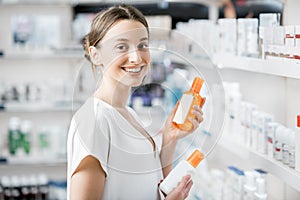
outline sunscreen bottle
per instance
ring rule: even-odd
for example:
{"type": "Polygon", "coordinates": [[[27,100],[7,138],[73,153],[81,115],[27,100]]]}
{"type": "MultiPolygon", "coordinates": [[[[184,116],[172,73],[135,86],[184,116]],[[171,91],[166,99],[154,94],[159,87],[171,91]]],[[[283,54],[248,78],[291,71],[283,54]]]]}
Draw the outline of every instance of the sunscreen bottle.
{"type": "Polygon", "coordinates": [[[192,114],[192,110],[194,105],[197,105],[202,106],[203,102],[203,98],[201,97],[199,93],[204,81],[204,80],[199,77],[195,77],[195,78],[191,87],[190,90],[184,92],[184,93],[180,99],[180,101],[177,109],[173,119],[173,124],[178,128],[182,130],[187,131],[191,130],[193,127],[192,121],[191,123],[189,119],[190,117],[194,118],[194,114],[192,114]]]}
{"type": "Polygon", "coordinates": [[[159,187],[165,194],[168,194],[173,188],[177,187],[178,183],[181,181],[182,177],[188,174],[190,174],[195,173],[195,169],[198,165],[204,158],[204,154],[202,154],[199,150],[195,150],[188,158],[187,160],[183,160],[178,163],[175,167],[161,183],[159,187]]]}

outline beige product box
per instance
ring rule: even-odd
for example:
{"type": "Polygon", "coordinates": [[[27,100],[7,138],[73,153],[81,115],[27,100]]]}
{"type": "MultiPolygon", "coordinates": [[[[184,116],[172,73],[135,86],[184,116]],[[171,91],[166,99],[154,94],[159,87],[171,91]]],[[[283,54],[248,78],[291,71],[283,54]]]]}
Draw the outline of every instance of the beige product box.
{"type": "Polygon", "coordinates": [[[285,26],[285,46],[287,46],[294,47],[295,45],[295,26],[289,25],[290,26],[285,26]]]}
{"type": "Polygon", "coordinates": [[[295,132],[296,133],[295,138],[295,167],[296,171],[300,172],[300,115],[297,115],[297,124],[295,132]]]}

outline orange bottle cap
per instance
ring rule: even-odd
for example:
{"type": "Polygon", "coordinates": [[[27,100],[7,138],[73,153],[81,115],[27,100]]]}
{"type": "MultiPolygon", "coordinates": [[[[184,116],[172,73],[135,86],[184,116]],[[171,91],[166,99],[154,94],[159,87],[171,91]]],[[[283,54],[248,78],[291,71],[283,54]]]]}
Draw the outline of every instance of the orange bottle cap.
{"type": "Polygon", "coordinates": [[[300,129],[300,115],[297,115],[297,127],[299,127],[300,129]]]}
{"type": "Polygon", "coordinates": [[[192,90],[197,93],[199,93],[204,81],[204,80],[199,77],[195,77],[195,78],[192,84],[191,89],[192,90]]]}
{"type": "Polygon", "coordinates": [[[197,167],[200,162],[204,159],[204,154],[199,151],[200,150],[195,150],[189,157],[187,160],[187,162],[188,162],[195,168],[197,167]]]}

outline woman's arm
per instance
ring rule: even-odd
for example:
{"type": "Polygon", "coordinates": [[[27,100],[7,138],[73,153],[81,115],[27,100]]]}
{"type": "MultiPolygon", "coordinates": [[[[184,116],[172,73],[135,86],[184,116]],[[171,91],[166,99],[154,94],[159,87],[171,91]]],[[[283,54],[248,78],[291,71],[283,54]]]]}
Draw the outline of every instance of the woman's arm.
{"type": "MultiPolygon", "coordinates": [[[[193,123],[193,129],[189,131],[184,131],[180,130],[173,125],[172,121],[178,107],[179,103],[178,102],[170,115],[166,121],[165,127],[162,131],[162,147],[160,155],[160,157],[164,178],[168,175],[172,168],[173,158],[174,160],[175,151],[178,140],[190,134],[196,130],[201,122],[203,121],[203,116],[202,107],[199,106],[194,106],[193,109],[193,113],[196,117],[189,120],[193,123]]],[[[205,104],[206,99],[204,97],[202,106],[205,104]]]]}
{"type": "Polygon", "coordinates": [[[89,199],[99,200],[101,199],[105,183],[105,173],[100,164],[98,160],[92,156],[87,156],[87,157],[83,159],[72,176],[71,178],[70,191],[70,200],[91,200],[89,199]]]}

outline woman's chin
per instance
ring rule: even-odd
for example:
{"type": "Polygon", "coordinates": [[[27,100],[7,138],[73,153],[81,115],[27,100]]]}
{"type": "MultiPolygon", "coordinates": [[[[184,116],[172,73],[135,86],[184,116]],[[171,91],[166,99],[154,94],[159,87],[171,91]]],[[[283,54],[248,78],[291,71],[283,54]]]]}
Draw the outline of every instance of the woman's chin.
{"type": "Polygon", "coordinates": [[[136,87],[141,86],[142,82],[143,81],[138,81],[140,82],[135,82],[131,84],[131,87],[136,87]]]}

